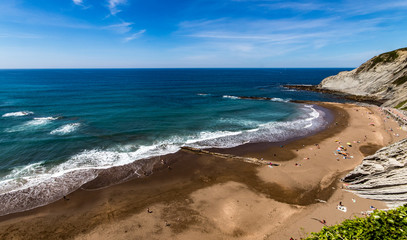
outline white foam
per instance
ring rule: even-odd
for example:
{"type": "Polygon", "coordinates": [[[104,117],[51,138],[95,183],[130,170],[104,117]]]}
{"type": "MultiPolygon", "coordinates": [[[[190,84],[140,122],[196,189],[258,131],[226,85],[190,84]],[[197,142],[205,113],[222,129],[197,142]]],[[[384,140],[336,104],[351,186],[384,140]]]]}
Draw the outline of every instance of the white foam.
{"type": "Polygon", "coordinates": [[[276,98],[272,98],[271,101],[280,102],[288,102],[291,100],[289,99],[276,98]]]}
{"type": "Polygon", "coordinates": [[[4,215],[31,209],[51,203],[76,190],[85,183],[90,181],[97,177],[97,172],[87,170],[85,171],[71,171],[59,176],[50,174],[45,174],[23,177],[16,179],[11,179],[1,182],[0,193],[0,215],[4,215]],[[8,189],[12,191],[7,191],[8,189]]]}
{"type": "Polygon", "coordinates": [[[261,122],[254,120],[243,119],[227,118],[222,118],[217,121],[222,124],[236,125],[241,126],[245,128],[253,128],[259,126],[260,123],[261,125],[261,122]]]}
{"type": "Polygon", "coordinates": [[[188,140],[186,142],[187,146],[189,144],[197,143],[198,142],[211,140],[223,137],[232,136],[238,135],[242,133],[241,131],[231,132],[233,131],[223,131],[207,132],[206,131],[199,133],[199,135],[198,136],[188,140]]]}
{"type": "Polygon", "coordinates": [[[56,120],[59,118],[57,117],[41,117],[37,118],[34,118],[34,120],[38,120],[45,121],[43,120],[51,121],[56,120]]]}
{"type": "Polygon", "coordinates": [[[19,132],[23,131],[36,129],[43,126],[49,124],[50,122],[59,118],[51,117],[42,117],[40,118],[34,118],[34,119],[20,125],[9,128],[4,131],[7,132],[19,132]]]}
{"type": "Polygon", "coordinates": [[[20,112],[16,112],[6,113],[1,116],[3,117],[17,117],[30,115],[34,114],[33,112],[29,111],[18,111],[20,112]]]}
{"type": "Polygon", "coordinates": [[[281,122],[272,122],[260,124],[255,128],[237,132],[233,132],[233,134],[228,134],[224,136],[220,135],[218,137],[210,139],[203,139],[199,141],[191,141],[187,142],[188,145],[192,145],[193,147],[204,148],[216,147],[219,148],[229,148],[244,144],[248,142],[275,142],[287,140],[295,136],[298,137],[304,136],[318,129],[323,127],[326,123],[323,118],[323,114],[315,109],[314,109],[312,105],[306,105],[302,110],[304,113],[298,118],[291,121],[281,122]]]}
{"type": "Polygon", "coordinates": [[[55,135],[65,135],[71,133],[75,131],[80,127],[80,123],[70,123],[72,124],[67,124],[60,127],[50,132],[50,134],[55,135]]]}
{"type": "Polygon", "coordinates": [[[196,95],[201,96],[209,96],[212,94],[203,93],[199,93],[196,95]]]}
{"type": "MultiPolygon", "coordinates": [[[[279,102],[289,102],[290,100],[290,99],[274,98],[264,98],[260,100],[263,100],[270,99],[270,101],[279,102]]],[[[242,99],[242,97],[235,96],[229,95],[223,95],[222,97],[225,98],[232,99],[236,100],[234,99],[242,99]]],[[[243,97],[244,101],[245,100],[251,99],[249,98],[243,97]]]]}
{"type": "Polygon", "coordinates": [[[236,96],[226,95],[221,96],[224,98],[233,99],[238,99],[240,98],[236,96]]]}

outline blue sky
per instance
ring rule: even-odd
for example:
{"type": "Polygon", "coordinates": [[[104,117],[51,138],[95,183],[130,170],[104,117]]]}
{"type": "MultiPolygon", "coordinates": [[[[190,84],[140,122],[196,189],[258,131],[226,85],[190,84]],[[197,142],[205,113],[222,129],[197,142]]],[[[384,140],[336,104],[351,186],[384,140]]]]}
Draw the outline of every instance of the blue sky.
{"type": "Polygon", "coordinates": [[[407,46],[407,0],[401,0],[351,0],[335,1],[227,0],[53,0],[0,0],[0,68],[131,68],[214,67],[356,67],[370,58],[380,53],[407,46]]]}

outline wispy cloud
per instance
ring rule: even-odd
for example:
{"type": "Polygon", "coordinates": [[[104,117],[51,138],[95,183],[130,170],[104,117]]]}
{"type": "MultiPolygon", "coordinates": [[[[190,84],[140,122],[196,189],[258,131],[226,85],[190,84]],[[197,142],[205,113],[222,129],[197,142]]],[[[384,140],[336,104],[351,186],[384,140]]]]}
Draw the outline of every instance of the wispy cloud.
{"type": "Polygon", "coordinates": [[[0,38],[10,38],[27,39],[38,39],[42,38],[42,36],[34,34],[29,34],[25,33],[21,34],[22,33],[14,33],[12,34],[0,34],[0,38]]]}
{"type": "Polygon", "coordinates": [[[104,29],[111,30],[120,34],[124,34],[129,32],[133,29],[132,28],[131,26],[134,24],[130,22],[121,22],[123,23],[109,25],[102,28],[104,29]]]}
{"type": "Polygon", "coordinates": [[[73,3],[80,6],[83,4],[83,0],[73,0],[73,3]]]}
{"type": "Polygon", "coordinates": [[[115,15],[120,12],[122,12],[120,11],[122,10],[118,9],[118,6],[126,3],[128,1],[124,0],[108,0],[108,7],[110,11],[111,15],[115,15]]]}
{"type": "Polygon", "coordinates": [[[138,32],[131,35],[130,36],[123,39],[124,42],[128,42],[138,38],[142,36],[146,31],[145,29],[139,31],[138,32]]]}
{"type": "Polygon", "coordinates": [[[407,9],[407,2],[404,0],[400,1],[353,1],[347,2],[341,6],[336,8],[335,8],[337,12],[342,12],[346,15],[354,16],[359,15],[364,15],[381,12],[395,10],[403,10],[407,9]]]}
{"type": "Polygon", "coordinates": [[[304,3],[296,2],[289,2],[285,1],[283,2],[265,3],[259,4],[259,6],[264,7],[266,7],[272,9],[290,9],[298,11],[303,11],[301,12],[307,11],[322,10],[326,10],[326,5],[319,3],[308,2],[304,3]]]}
{"type": "Polygon", "coordinates": [[[240,2],[252,2],[258,6],[271,10],[276,10],[287,9],[295,11],[302,13],[312,11],[318,11],[333,14],[340,13],[344,16],[352,16],[363,15],[381,12],[391,10],[399,10],[407,8],[407,3],[405,0],[387,1],[375,0],[371,0],[351,1],[347,0],[340,2],[334,2],[330,3],[325,1],[316,1],[318,0],[304,2],[288,1],[284,1],[278,0],[274,1],[254,0],[234,0],[240,2]]]}
{"type": "MultiPolygon", "coordinates": [[[[243,59],[261,62],[268,62],[272,64],[282,64],[277,62],[271,62],[277,57],[290,55],[297,50],[311,54],[316,51],[326,51],[321,49],[330,49],[334,46],[347,44],[353,42],[357,43],[362,38],[367,38],[378,31],[383,30],[386,22],[391,22],[396,20],[383,17],[371,17],[357,22],[357,28],[354,21],[334,15],[329,15],[324,17],[305,19],[300,16],[290,18],[258,19],[238,19],[234,18],[204,19],[192,21],[184,21],[179,24],[179,30],[174,33],[178,36],[190,38],[189,43],[173,50],[176,52],[182,52],[188,58],[190,53],[194,53],[194,56],[211,56],[214,61],[238,61],[234,59],[243,59]]],[[[251,65],[250,61],[242,63],[242,65],[251,65]]],[[[199,60],[199,58],[191,57],[191,59],[199,60]]]]}

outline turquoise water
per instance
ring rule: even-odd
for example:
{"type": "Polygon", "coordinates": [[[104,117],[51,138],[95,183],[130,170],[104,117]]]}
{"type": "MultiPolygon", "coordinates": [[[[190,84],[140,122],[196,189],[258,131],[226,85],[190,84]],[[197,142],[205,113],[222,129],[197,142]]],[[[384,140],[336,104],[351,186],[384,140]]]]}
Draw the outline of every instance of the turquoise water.
{"type": "Polygon", "coordinates": [[[98,176],[98,170],[126,164],[142,159],[175,152],[182,146],[228,148],[251,142],[275,142],[308,134],[321,128],[326,122],[321,112],[309,105],[289,103],[288,100],[313,100],[332,101],[332,97],[318,93],[301,92],[284,89],[281,84],[317,84],[325,77],[336,74],[345,69],[117,69],[85,70],[0,70],[0,184],[0,214],[19,211],[52,202],[98,176]],[[238,99],[237,96],[257,96],[273,98],[268,101],[238,99]],[[22,201],[27,198],[36,199],[29,204],[22,201]]]}

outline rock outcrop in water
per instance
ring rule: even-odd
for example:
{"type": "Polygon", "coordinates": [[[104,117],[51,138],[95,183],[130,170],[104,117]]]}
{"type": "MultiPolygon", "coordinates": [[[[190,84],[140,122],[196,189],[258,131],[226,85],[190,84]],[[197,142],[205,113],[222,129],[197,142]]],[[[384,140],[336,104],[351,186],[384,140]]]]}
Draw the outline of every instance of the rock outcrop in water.
{"type": "Polygon", "coordinates": [[[384,101],[383,106],[400,108],[401,109],[407,110],[407,47],[390,52],[384,53],[374,57],[366,62],[356,69],[349,71],[340,72],[339,74],[324,79],[316,88],[320,89],[336,91],[357,96],[367,97],[381,101],[384,101]]]}
{"type": "Polygon", "coordinates": [[[349,183],[348,189],[354,191],[362,197],[372,199],[381,200],[392,204],[399,205],[407,202],[407,139],[403,140],[383,148],[379,150],[373,155],[365,157],[361,165],[357,167],[344,178],[343,181],[349,183]]]}

